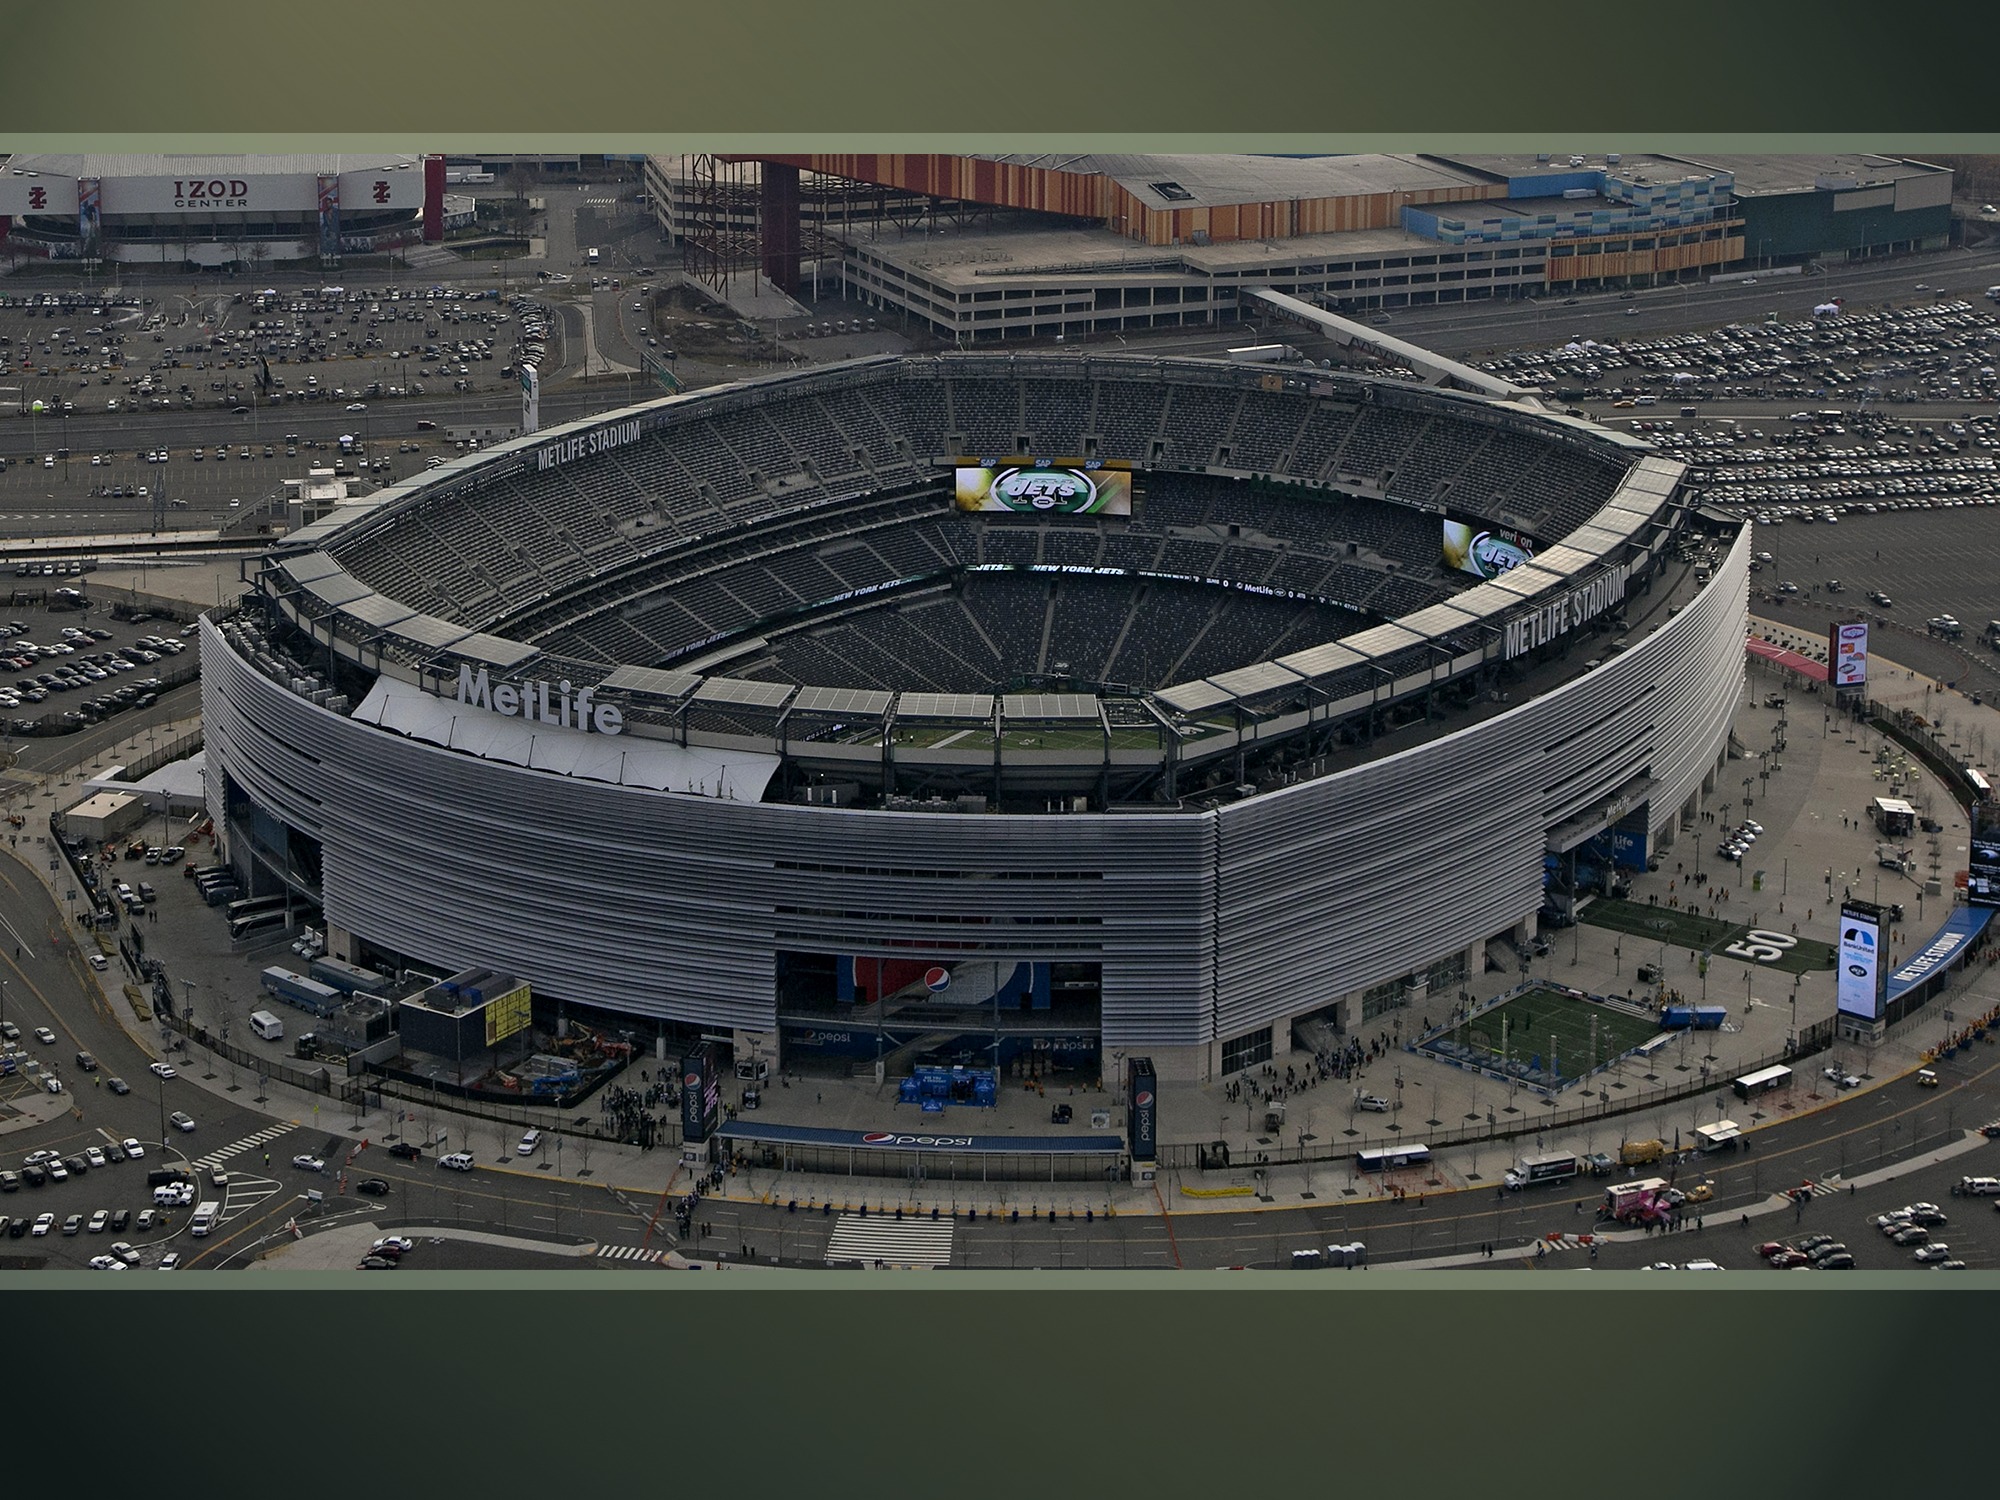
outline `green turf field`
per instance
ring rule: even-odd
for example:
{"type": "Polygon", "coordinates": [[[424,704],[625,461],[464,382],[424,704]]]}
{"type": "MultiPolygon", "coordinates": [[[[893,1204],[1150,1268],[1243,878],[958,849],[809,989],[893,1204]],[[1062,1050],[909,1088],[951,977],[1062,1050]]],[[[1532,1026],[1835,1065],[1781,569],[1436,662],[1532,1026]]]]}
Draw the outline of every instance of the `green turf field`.
{"type": "Polygon", "coordinates": [[[1542,1066],[1547,1068],[1553,1035],[1557,1073],[1565,1082],[1581,1076],[1592,1066],[1593,1020],[1595,1024],[1595,1062],[1602,1063],[1620,1055],[1657,1034],[1660,1029],[1655,1021],[1538,986],[1514,997],[1443,1034],[1472,1051],[1488,1053],[1497,1063],[1501,1058],[1503,1021],[1506,1027],[1506,1051],[1517,1064],[1540,1056],[1542,1066]]]}
{"type": "Polygon", "coordinates": [[[1666,944],[1669,973],[1675,970],[1673,949],[1694,950],[1792,974],[1801,974],[1834,967],[1835,955],[1832,945],[1809,938],[1791,936],[1788,920],[1784,930],[1772,929],[1771,936],[1779,941],[1763,941],[1748,924],[1697,916],[1690,911],[1615,899],[1597,899],[1582,910],[1581,921],[1642,939],[1635,961],[1642,962],[1649,956],[1645,942],[1666,944]]]}

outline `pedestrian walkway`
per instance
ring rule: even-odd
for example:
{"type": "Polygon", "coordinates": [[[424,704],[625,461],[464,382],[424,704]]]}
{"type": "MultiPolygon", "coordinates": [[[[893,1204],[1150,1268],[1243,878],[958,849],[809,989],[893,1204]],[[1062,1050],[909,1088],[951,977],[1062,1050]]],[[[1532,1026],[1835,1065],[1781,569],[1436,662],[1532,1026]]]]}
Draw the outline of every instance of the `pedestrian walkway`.
{"type": "Polygon", "coordinates": [[[824,1257],[828,1265],[855,1262],[886,1267],[935,1267],[951,1265],[956,1224],[950,1219],[916,1221],[844,1214],[837,1220],[824,1257]]]}
{"type": "Polygon", "coordinates": [[[666,1252],[634,1246],[622,1246],[600,1245],[597,1251],[597,1258],[604,1259],[658,1263],[664,1259],[666,1252]]]}
{"type": "Polygon", "coordinates": [[[277,1139],[299,1128],[292,1122],[283,1122],[272,1126],[195,1159],[193,1164],[201,1170],[212,1170],[239,1155],[277,1139]]]}

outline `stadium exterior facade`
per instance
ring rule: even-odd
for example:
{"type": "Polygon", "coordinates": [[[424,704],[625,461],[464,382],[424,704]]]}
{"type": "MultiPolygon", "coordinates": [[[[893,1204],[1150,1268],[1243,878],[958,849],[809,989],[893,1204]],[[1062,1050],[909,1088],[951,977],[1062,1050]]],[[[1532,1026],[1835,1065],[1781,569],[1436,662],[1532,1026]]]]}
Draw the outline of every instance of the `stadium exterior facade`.
{"type": "MultiPolygon", "coordinates": [[[[1290,388],[1266,374],[1199,361],[1012,359],[999,355],[871,362],[657,402],[511,443],[386,492],[269,557],[252,593],[204,623],[208,796],[227,858],[268,889],[274,880],[322,901],[333,955],[489,966],[529,979],[538,997],[735,1035],[739,1048],[780,1033],[783,954],[847,954],[952,963],[1087,963],[1098,973],[1103,1052],[1144,1049],[1164,1080],[1215,1077],[1303,1017],[1353,1031],[1433,985],[1474,970],[1493,936],[1531,936],[1551,855],[1616,826],[1656,853],[1692,822],[1726,752],[1747,620],[1748,534],[1714,533],[1707,569],[1687,568],[1688,501],[1678,466],[1627,439],[1531,407],[1412,387],[1408,382],[1316,374],[1290,388]],[[1385,412],[1429,442],[1530,442],[1601,459],[1611,477],[1581,515],[1557,505],[1534,561],[1336,641],[1198,679],[1131,691],[1163,727],[1146,808],[1093,795],[1109,749],[1008,751],[1010,720],[1043,722],[1048,697],[996,695],[977,704],[997,806],[1024,806],[1006,778],[1015,766],[1030,797],[1063,785],[1062,811],[898,811],[898,779],[944,768],[954,752],[907,746],[860,799],[874,805],[815,805],[811,784],[854,772],[856,753],[885,766],[897,741],[897,710],[944,707],[936,695],[858,693],[836,701],[880,731],[839,742],[799,737],[785,715],[822,689],[705,672],[696,656],[678,668],[593,657],[558,628],[603,593],[593,555],[655,557],[605,500],[605,475],[630,489],[639,449],[672,441],[683,453],[748,410],[780,431],[839,400],[888,412],[939,382],[961,392],[1013,386],[1019,400],[990,432],[959,412],[915,419],[856,477],[840,482],[807,464],[794,491],[752,468],[740,502],[770,516],[831,513],[880,488],[896,453],[927,470],[948,512],[949,471],[934,467],[955,454],[1009,450],[1042,382],[1093,382],[1082,410],[1109,409],[1100,391],[1230,389],[1230,465],[1261,462],[1246,434],[1271,416],[1261,464],[1253,476],[1376,496],[1387,472],[1330,462],[1286,465],[1319,420],[1361,427],[1385,412]],[[434,537],[484,510],[494,531],[536,476],[532,510],[573,545],[566,573],[553,562],[448,610],[448,589],[411,587],[392,545],[426,525],[434,537]],[[1613,648],[1592,633],[1621,627],[1626,598],[1657,589],[1677,601],[1613,648]],[[584,685],[620,705],[619,736],[572,726],[584,685]],[[1393,705],[1419,705],[1421,723],[1391,731],[1393,705]],[[488,673],[479,706],[460,687],[488,673]],[[1433,713],[1446,686],[1460,712],[1433,713]],[[556,444],[580,465],[543,460],[556,444]]],[[[1083,451],[1083,432],[1033,434],[1049,453],[1083,451]]],[[[726,514],[739,498],[702,481],[713,508],[726,514]]],[[[1220,475],[1221,448],[1182,468],[1220,475]]]]}

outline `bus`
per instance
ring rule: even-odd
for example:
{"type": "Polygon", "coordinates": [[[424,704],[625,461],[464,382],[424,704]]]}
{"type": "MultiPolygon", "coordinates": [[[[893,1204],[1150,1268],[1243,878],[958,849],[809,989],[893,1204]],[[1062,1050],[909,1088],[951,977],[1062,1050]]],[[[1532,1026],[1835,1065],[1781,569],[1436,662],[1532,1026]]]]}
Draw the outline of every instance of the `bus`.
{"type": "Polygon", "coordinates": [[[232,941],[238,941],[262,931],[289,924],[290,914],[281,907],[279,908],[232,919],[229,924],[229,930],[232,941]]]}
{"type": "Polygon", "coordinates": [[[1504,1185],[1510,1190],[1518,1191],[1530,1186],[1567,1180],[1576,1177],[1581,1169],[1581,1162],[1575,1153],[1551,1153],[1538,1156],[1521,1158],[1503,1176],[1504,1185]]]}
{"type": "Polygon", "coordinates": [[[1358,1152],[1358,1170],[1363,1173],[1381,1173],[1430,1163],[1431,1153],[1427,1144],[1409,1143],[1358,1152]]]}
{"type": "Polygon", "coordinates": [[[1976,768],[1970,765],[1961,767],[1963,776],[1976,802],[1983,803],[1990,801],[1992,789],[1988,778],[1976,768]]]}
{"type": "Polygon", "coordinates": [[[233,920],[284,908],[289,898],[285,894],[270,896],[240,899],[229,902],[225,908],[226,918],[233,920]]]}
{"type": "Polygon", "coordinates": [[[1792,1078],[1792,1070],[1788,1067],[1780,1065],[1770,1067],[1742,1076],[1735,1080],[1734,1090],[1741,1099],[1748,1100],[1788,1087],[1792,1078]]]}

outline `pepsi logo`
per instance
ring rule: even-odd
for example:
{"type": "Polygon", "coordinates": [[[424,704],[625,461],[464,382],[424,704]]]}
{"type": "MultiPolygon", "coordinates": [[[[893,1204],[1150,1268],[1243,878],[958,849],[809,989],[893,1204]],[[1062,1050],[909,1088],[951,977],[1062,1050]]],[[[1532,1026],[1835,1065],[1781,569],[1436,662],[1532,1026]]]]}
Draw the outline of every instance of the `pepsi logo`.
{"type": "Polygon", "coordinates": [[[686,1087],[697,1088],[701,1085],[701,1075],[697,1072],[689,1072],[684,1077],[683,1082],[686,1087]]]}
{"type": "Polygon", "coordinates": [[[942,967],[932,967],[925,972],[924,981],[926,988],[933,993],[941,992],[947,988],[951,981],[950,971],[942,967]]]}
{"type": "Polygon", "coordinates": [[[892,1141],[896,1138],[893,1133],[881,1132],[870,1132],[864,1134],[862,1138],[863,1144],[879,1144],[892,1141]]]}
{"type": "Polygon", "coordinates": [[[1154,1099],[1154,1094],[1147,1090],[1141,1090],[1134,1097],[1135,1105],[1142,1108],[1151,1105],[1154,1099]]]}

